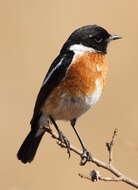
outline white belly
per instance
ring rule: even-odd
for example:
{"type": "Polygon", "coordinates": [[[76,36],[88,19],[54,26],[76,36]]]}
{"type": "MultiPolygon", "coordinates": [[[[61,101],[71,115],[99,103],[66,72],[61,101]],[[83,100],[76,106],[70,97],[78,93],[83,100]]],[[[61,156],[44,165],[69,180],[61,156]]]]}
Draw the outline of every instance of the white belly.
{"type": "Polygon", "coordinates": [[[99,79],[98,81],[97,79],[96,84],[96,89],[91,95],[87,96],[83,96],[83,95],[76,97],[70,96],[67,94],[63,94],[58,106],[54,111],[53,116],[55,119],[56,120],[71,120],[79,117],[94,105],[99,99],[101,95],[102,91],[102,90],[99,79]]]}
{"type": "MultiPolygon", "coordinates": [[[[82,95],[77,97],[71,96],[65,93],[61,95],[61,99],[57,106],[54,110],[52,114],[51,114],[54,119],[57,120],[64,120],[69,121],[75,118],[77,118],[79,117],[87,111],[96,104],[96,103],[99,99],[101,95],[102,91],[101,85],[100,84],[100,80],[96,80],[96,89],[91,95],[87,96],[82,95]]],[[[48,118],[44,113],[39,120],[40,125],[48,125],[48,118]]]]}

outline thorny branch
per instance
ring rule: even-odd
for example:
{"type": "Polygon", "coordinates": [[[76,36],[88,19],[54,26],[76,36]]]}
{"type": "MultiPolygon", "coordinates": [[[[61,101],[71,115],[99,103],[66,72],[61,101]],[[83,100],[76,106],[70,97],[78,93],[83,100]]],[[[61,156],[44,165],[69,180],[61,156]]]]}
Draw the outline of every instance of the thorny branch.
{"type": "MultiPolygon", "coordinates": [[[[115,129],[112,137],[111,141],[106,143],[106,145],[109,155],[109,161],[110,162],[106,163],[102,161],[101,161],[94,157],[91,158],[93,159],[89,161],[93,163],[97,166],[105,169],[111,172],[115,177],[102,177],[99,172],[100,171],[94,170],[92,170],[89,177],[83,174],[78,174],[81,178],[89,180],[92,182],[99,181],[111,181],[116,182],[121,181],[130,185],[136,188],[138,188],[138,182],[135,181],[126,176],[118,170],[111,165],[111,163],[113,159],[112,153],[112,149],[114,144],[115,138],[117,134],[117,129],[115,129]]],[[[64,143],[59,143],[60,139],[59,141],[58,135],[51,130],[52,129],[46,128],[47,131],[50,135],[51,133],[52,138],[58,140],[58,145],[62,146],[61,147],[66,149],[66,147],[64,143]]],[[[82,152],[78,149],[72,145],[70,143],[70,151],[74,152],[75,153],[80,156],[81,156],[82,152]]]]}

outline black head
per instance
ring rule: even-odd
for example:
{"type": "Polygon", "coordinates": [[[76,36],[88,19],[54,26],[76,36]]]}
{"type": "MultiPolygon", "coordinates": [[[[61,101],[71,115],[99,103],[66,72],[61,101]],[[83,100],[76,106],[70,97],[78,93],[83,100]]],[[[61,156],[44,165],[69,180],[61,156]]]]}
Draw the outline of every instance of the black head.
{"type": "Polygon", "coordinates": [[[101,53],[106,53],[107,51],[107,47],[108,43],[112,40],[119,39],[122,37],[115,35],[111,35],[103,28],[99,26],[95,25],[87,25],[89,26],[84,26],[74,31],[70,36],[67,41],[64,45],[61,51],[62,52],[64,52],[70,50],[73,45],[81,45],[85,47],[87,47],[93,49],[93,51],[101,53]]]}

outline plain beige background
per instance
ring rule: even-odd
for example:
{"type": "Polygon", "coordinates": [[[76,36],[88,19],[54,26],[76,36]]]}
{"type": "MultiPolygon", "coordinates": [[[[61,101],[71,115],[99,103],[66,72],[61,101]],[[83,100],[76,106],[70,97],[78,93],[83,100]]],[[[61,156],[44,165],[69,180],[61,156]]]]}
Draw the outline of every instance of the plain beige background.
{"type": "MultiPolygon", "coordinates": [[[[120,171],[138,181],[138,96],[138,0],[107,0],[103,1],[87,0],[26,0],[0,0],[0,83],[1,88],[0,99],[0,121],[1,125],[0,130],[0,188],[4,190],[34,190],[53,189],[62,190],[77,189],[81,190],[86,189],[106,190],[117,189],[129,190],[134,188],[122,183],[115,183],[107,182],[91,183],[78,177],[79,172],[89,174],[90,170],[97,167],[88,163],[86,167],[79,167],[79,158],[73,154],[69,160],[66,152],[58,147],[53,139],[49,136],[45,135],[38,151],[35,159],[31,164],[23,165],[16,157],[16,153],[18,149],[29,130],[29,123],[32,113],[35,100],[43,79],[52,61],[57,55],[61,47],[72,31],[81,26],[89,24],[97,24],[105,27],[113,34],[123,35],[123,39],[111,43],[109,49],[108,54],[109,68],[108,81],[102,97],[93,110],[89,111],[79,120],[78,125],[79,130],[89,149],[96,157],[107,162],[107,154],[105,146],[105,142],[110,139],[114,128],[118,128],[119,132],[114,149],[114,164],[120,171]]],[[[80,147],[68,123],[59,122],[64,132],[77,147],[80,147]]],[[[105,176],[111,175],[100,168],[101,175],[105,176]]]]}

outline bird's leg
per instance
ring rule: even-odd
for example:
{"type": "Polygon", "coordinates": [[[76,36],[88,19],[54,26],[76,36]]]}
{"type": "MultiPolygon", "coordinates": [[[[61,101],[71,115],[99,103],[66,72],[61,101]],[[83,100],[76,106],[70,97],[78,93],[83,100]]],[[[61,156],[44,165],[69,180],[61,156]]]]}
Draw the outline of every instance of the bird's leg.
{"type": "Polygon", "coordinates": [[[71,122],[71,126],[72,126],[75,132],[75,134],[76,134],[81,145],[83,151],[81,155],[81,160],[80,165],[85,165],[87,161],[91,161],[92,159],[92,157],[90,153],[87,149],[83,142],[83,141],[79,135],[75,127],[76,121],[76,119],[73,119],[71,122]]]}
{"type": "Polygon", "coordinates": [[[52,123],[56,129],[58,133],[59,137],[58,136],[60,143],[61,141],[61,146],[63,142],[64,143],[67,149],[67,153],[68,153],[70,159],[70,143],[66,136],[64,136],[64,135],[57,125],[55,121],[52,116],[49,116],[50,119],[52,123]]]}

